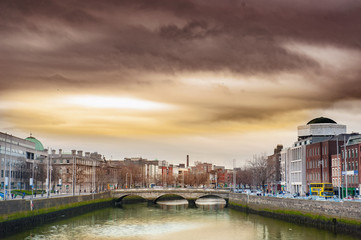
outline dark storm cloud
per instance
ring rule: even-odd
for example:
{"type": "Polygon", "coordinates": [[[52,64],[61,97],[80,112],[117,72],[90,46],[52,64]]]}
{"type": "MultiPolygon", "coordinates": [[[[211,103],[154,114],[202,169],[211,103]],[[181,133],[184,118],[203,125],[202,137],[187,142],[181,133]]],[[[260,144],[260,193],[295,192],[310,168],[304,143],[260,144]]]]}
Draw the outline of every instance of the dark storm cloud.
{"type": "MultiPolygon", "coordinates": [[[[171,73],[199,71],[229,71],[237,74],[252,75],[257,73],[270,74],[288,71],[297,73],[319,71],[324,74],[314,59],[288,51],[283,47],[283,43],[289,41],[301,42],[309,44],[330,45],[361,50],[361,2],[356,0],[338,1],[288,1],[284,0],[268,1],[263,0],[241,1],[132,1],[128,0],[120,1],[15,1],[5,0],[0,2],[0,70],[1,74],[0,89],[22,86],[24,81],[31,81],[33,85],[55,83],[66,85],[91,83],[91,85],[104,84],[104,79],[99,80],[89,77],[79,78],[81,72],[93,73],[108,72],[122,73],[128,71],[171,73]],[[67,76],[54,81],[50,76],[67,76]]],[[[148,81],[122,77],[115,77],[108,80],[108,85],[112,81],[128,84],[148,81]]],[[[332,90],[339,85],[339,79],[330,76],[328,87],[332,90]]],[[[360,83],[359,75],[353,75],[348,81],[360,83]]],[[[348,96],[359,97],[359,91],[350,90],[348,96]]]]}

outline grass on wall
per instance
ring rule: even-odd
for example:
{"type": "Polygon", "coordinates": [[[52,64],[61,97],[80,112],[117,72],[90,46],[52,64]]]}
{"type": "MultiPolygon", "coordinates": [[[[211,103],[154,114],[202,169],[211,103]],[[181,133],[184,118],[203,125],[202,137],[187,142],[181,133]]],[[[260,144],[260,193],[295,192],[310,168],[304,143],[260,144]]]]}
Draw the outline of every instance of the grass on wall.
{"type": "Polygon", "coordinates": [[[91,204],[99,203],[104,202],[108,202],[113,200],[113,198],[108,198],[104,199],[92,200],[87,201],[72,203],[49,208],[40,209],[31,211],[17,212],[17,213],[1,215],[0,218],[0,222],[10,221],[12,220],[30,217],[33,216],[44,214],[58,211],[66,209],[74,208],[91,204]]]}

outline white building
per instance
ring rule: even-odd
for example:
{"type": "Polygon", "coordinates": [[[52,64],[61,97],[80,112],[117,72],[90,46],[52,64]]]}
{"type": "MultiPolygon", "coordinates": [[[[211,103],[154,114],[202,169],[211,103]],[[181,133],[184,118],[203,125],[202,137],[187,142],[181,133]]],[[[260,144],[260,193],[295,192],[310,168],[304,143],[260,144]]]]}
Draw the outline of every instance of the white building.
{"type": "Polygon", "coordinates": [[[313,143],[320,142],[329,139],[333,136],[346,133],[346,126],[338,124],[330,118],[319,117],[312,120],[307,123],[307,125],[298,126],[298,141],[295,142],[292,147],[285,149],[281,152],[281,168],[282,170],[281,175],[283,176],[282,181],[285,185],[285,190],[290,192],[293,194],[298,194],[303,195],[307,192],[306,187],[306,145],[313,143]]]}

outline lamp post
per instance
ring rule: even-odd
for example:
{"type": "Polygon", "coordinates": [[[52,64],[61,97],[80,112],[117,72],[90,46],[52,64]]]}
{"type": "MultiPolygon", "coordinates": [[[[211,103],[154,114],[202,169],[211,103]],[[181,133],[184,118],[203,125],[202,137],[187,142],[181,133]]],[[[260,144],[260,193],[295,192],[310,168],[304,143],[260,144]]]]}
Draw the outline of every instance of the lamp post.
{"type": "Polygon", "coordinates": [[[346,187],[345,192],[345,196],[347,199],[348,192],[348,188],[347,183],[348,185],[347,179],[348,181],[347,176],[347,165],[346,161],[347,155],[346,147],[347,143],[346,144],[345,135],[344,137],[344,163],[345,169],[344,167],[345,175],[345,183],[346,187]]]}
{"type": "Polygon", "coordinates": [[[236,178],[236,174],[235,169],[236,161],[237,160],[233,159],[233,192],[235,192],[236,178]]]}
{"type": "Polygon", "coordinates": [[[7,133],[5,133],[5,142],[4,157],[4,166],[5,164],[4,171],[4,200],[6,200],[6,189],[8,182],[8,178],[6,177],[7,167],[7,160],[6,162],[7,156],[7,133]]]}
{"type": "Polygon", "coordinates": [[[126,187],[128,190],[128,171],[126,174],[126,187]]]}
{"type": "Polygon", "coordinates": [[[10,196],[12,196],[11,194],[11,190],[12,174],[12,135],[10,135],[10,147],[9,162],[10,166],[9,167],[9,192],[10,196]]]}
{"type": "MultiPolygon", "coordinates": [[[[339,148],[338,137],[336,138],[337,156],[337,170],[341,165],[341,164],[339,156],[339,148]]],[[[337,173],[338,172],[337,176],[338,188],[338,197],[340,200],[340,190],[341,192],[340,184],[341,186],[340,182],[341,176],[340,177],[340,172],[338,169],[337,173]]]]}

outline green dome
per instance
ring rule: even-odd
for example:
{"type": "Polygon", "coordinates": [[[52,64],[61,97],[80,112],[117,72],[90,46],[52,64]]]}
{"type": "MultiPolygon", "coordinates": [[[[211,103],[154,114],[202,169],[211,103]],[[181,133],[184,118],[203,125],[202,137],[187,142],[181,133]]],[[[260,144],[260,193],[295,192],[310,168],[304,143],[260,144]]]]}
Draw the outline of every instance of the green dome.
{"type": "Polygon", "coordinates": [[[25,140],[35,143],[35,149],[39,151],[44,151],[44,149],[43,145],[40,141],[35,138],[31,136],[25,139],[25,140]]]}
{"type": "Polygon", "coordinates": [[[308,122],[307,125],[314,124],[320,124],[324,123],[331,124],[338,124],[333,120],[328,118],[320,117],[318,118],[316,118],[308,122]]]}

